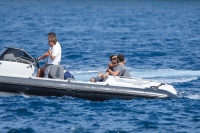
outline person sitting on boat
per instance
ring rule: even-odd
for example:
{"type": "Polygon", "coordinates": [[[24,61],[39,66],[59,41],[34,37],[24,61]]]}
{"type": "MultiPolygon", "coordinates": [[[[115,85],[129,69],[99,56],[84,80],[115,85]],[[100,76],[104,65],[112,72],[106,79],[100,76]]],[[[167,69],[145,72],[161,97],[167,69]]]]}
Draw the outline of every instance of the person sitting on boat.
{"type": "MultiPolygon", "coordinates": [[[[43,77],[44,76],[45,68],[46,70],[46,65],[44,65],[44,67],[38,69],[37,77],[43,77]]],[[[36,58],[37,61],[47,58],[49,55],[49,51],[48,51],[45,53],[40,57],[36,58]]],[[[56,40],[57,40],[56,35],[54,32],[50,32],[49,34],[48,32],[48,40],[49,42],[52,38],[56,38],[56,40]]],[[[56,44],[57,49],[59,49],[60,53],[60,57],[62,53],[62,50],[59,42],[57,41],[56,44]]],[[[60,59],[59,64],[61,60],[61,56],[60,58],[59,61],[60,59]]]]}
{"type": "Polygon", "coordinates": [[[112,59],[112,63],[114,64],[109,63],[108,67],[109,66],[110,67],[106,70],[106,74],[104,75],[100,74],[99,73],[97,77],[93,77],[89,80],[92,82],[100,82],[104,80],[102,79],[104,79],[109,75],[117,76],[121,76],[121,75],[123,72],[125,68],[124,63],[125,65],[124,56],[123,54],[119,54],[116,58],[116,56],[114,56],[111,58],[109,59],[112,59]]]}
{"type": "MultiPolygon", "coordinates": [[[[96,82],[99,81],[97,82],[104,81],[102,80],[110,74],[107,72],[104,74],[100,73],[96,76],[98,77],[93,77],[89,80],[92,82],[96,82]]],[[[110,61],[112,61],[108,63],[108,68],[112,69],[112,71],[114,66],[115,68],[118,64],[117,63],[117,56],[113,54],[110,56],[110,61]]]]}
{"type": "Polygon", "coordinates": [[[113,68],[113,69],[112,71],[109,67],[106,71],[110,74],[108,75],[117,76],[121,76],[125,69],[125,59],[124,61],[125,58],[123,54],[119,54],[117,57],[118,65],[117,66],[113,68]]]}
{"type": "MultiPolygon", "coordinates": [[[[108,63],[108,68],[112,70],[113,70],[113,68],[119,65],[117,62],[117,56],[115,55],[111,55],[110,57],[110,61],[112,62],[108,63]]],[[[104,79],[109,75],[109,71],[108,73],[107,70],[105,74],[98,74],[98,76],[101,76],[103,80],[104,79]]]]}
{"type": "MultiPolygon", "coordinates": [[[[119,65],[117,61],[117,56],[116,55],[112,55],[110,58],[110,62],[111,61],[108,65],[108,68],[112,70],[113,70],[113,68],[119,65]]],[[[102,78],[105,79],[109,74],[110,73],[106,71],[106,74],[102,75],[102,78]]]]}
{"type": "Polygon", "coordinates": [[[49,77],[49,72],[52,65],[59,65],[61,60],[61,46],[60,48],[58,44],[57,46],[57,38],[55,37],[49,37],[48,40],[50,48],[47,53],[46,53],[40,58],[38,60],[43,58],[44,57],[46,56],[44,55],[48,55],[47,58],[48,56],[47,62],[43,68],[41,68],[40,69],[41,72],[41,69],[44,71],[44,77],[47,78],[49,77]]]}

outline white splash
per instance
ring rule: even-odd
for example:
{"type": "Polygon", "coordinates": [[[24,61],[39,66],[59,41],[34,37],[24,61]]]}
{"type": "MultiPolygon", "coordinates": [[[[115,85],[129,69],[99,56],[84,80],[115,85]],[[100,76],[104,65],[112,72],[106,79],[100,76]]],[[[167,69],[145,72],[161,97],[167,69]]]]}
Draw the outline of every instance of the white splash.
{"type": "MultiPolygon", "coordinates": [[[[199,79],[197,78],[200,78],[200,71],[184,70],[165,69],[152,70],[136,69],[128,68],[129,71],[132,76],[136,78],[141,78],[145,79],[150,80],[167,83],[181,83],[188,82],[199,79]]],[[[78,80],[82,80],[87,81],[92,77],[97,76],[98,73],[102,73],[102,68],[97,69],[99,70],[86,70],[70,71],[75,77],[78,80]]]]}
{"type": "Polygon", "coordinates": [[[150,79],[156,81],[168,83],[178,83],[189,82],[194,80],[198,80],[196,79],[200,78],[200,71],[183,70],[164,69],[160,69],[156,70],[138,70],[130,71],[131,75],[135,77],[145,78],[150,79]]]}
{"type": "Polygon", "coordinates": [[[192,94],[194,95],[189,95],[187,96],[189,99],[200,100],[200,94],[192,94]]]}

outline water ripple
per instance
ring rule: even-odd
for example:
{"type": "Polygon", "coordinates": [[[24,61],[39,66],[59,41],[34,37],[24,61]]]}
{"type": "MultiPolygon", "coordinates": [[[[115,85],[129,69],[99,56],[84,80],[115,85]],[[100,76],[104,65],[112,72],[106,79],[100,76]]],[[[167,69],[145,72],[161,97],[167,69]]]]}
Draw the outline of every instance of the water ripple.
{"type": "MultiPolygon", "coordinates": [[[[200,24],[199,9],[200,2],[196,0],[154,1],[138,0],[108,1],[103,0],[99,1],[95,0],[91,1],[70,0],[50,1],[25,1],[21,0],[17,2],[1,0],[0,23],[0,47],[9,46],[22,48],[34,57],[38,57],[48,50],[47,34],[51,31],[56,32],[59,41],[62,47],[62,64],[75,75],[78,80],[88,81],[93,76],[97,75],[98,72],[105,72],[110,54],[125,54],[126,60],[126,65],[132,75],[138,78],[143,78],[171,84],[177,89],[182,96],[176,99],[147,99],[137,98],[129,101],[116,99],[102,102],[94,102],[77,98],[67,97],[40,97],[21,95],[0,94],[0,128],[1,132],[41,132],[39,133],[54,132],[87,133],[91,132],[100,133],[160,132],[199,132],[200,124],[199,107],[199,82],[200,76],[199,67],[200,49],[199,44],[200,24]]],[[[45,60],[39,62],[43,65],[45,60]]]]}

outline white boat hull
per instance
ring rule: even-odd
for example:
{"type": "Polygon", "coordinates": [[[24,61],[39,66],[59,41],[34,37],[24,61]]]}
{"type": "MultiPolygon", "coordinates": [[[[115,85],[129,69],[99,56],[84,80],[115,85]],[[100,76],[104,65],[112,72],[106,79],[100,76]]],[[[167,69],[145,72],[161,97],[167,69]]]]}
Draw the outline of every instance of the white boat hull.
{"type": "Polygon", "coordinates": [[[56,79],[38,78],[33,76],[36,64],[34,58],[28,55],[24,50],[18,49],[6,48],[0,55],[0,92],[4,92],[21,94],[21,93],[29,95],[46,96],[69,96],[98,101],[112,99],[132,99],[136,97],[149,98],[177,98],[177,93],[173,86],[166,84],[149,81],[146,81],[141,79],[110,76],[103,82],[97,82],[95,83],[78,81],[69,79],[67,80],[56,79]],[[12,58],[8,59],[4,58],[6,54],[10,53],[13,52],[12,58]],[[16,54],[19,50],[21,55],[27,55],[23,58],[17,54],[16,54]]]}

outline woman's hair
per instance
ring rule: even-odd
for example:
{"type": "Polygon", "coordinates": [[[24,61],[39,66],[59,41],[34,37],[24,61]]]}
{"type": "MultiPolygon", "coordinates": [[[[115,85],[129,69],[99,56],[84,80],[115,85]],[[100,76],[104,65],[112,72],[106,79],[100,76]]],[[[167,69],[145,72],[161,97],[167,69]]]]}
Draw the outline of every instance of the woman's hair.
{"type": "Polygon", "coordinates": [[[113,54],[111,55],[110,56],[110,61],[112,61],[112,57],[117,56],[113,54]]]}

